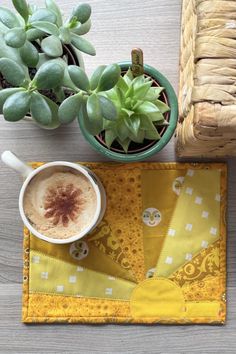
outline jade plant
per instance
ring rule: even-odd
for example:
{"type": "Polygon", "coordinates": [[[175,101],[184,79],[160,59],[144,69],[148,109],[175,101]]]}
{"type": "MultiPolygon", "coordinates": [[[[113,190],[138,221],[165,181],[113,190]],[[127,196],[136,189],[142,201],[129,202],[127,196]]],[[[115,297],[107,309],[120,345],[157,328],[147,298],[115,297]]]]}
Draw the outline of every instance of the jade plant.
{"type": "Polygon", "coordinates": [[[95,50],[92,44],[83,37],[90,29],[91,23],[90,19],[91,7],[87,4],[81,4],[74,9],[72,14],[64,23],[60,9],[53,0],[45,0],[45,9],[30,5],[24,0],[12,0],[16,13],[4,7],[0,7],[0,111],[8,121],[16,121],[22,119],[28,112],[40,124],[46,127],[55,127],[60,124],[57,117],[58,104],[71,94],[70,89],[77,90],[68,73],[68,58],[65,47],[69,45],[75,53],[79,51],[95,56],[95,50]]]}

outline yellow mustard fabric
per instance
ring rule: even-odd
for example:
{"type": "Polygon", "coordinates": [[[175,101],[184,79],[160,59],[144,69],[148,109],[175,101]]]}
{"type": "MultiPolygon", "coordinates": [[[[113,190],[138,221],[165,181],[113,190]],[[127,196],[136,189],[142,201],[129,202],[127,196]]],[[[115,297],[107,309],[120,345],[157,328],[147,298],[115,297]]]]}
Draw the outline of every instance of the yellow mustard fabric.
{"type": "MultiPolygon", "coordinates": [[[[107,196],[107,209],[103,220],[93,232],[82,239],[67,245],[53,245],[38,239],[25,228],[24,233],[23,311],[23,319],[24,323],[45,322],[80,322],[99,323],[103,322],[124,323],[224,323],[226,314],[226,297],[225,293],[226,273],[225,259],[226,237],[225,212],[226,208],[226,164],[158,163],[141,163],[124,165],[111,163],[84,163],[99,176],[106,190],[107,196]]],[[[32,163],[35,168],[42,163],[32,163]]]]}

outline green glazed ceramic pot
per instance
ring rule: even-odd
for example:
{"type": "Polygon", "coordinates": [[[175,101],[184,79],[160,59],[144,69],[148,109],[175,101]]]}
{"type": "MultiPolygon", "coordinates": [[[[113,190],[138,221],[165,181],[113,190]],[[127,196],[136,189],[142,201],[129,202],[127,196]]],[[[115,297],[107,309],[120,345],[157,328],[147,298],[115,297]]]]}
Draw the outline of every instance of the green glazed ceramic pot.
{"type": "MultiPolygon", "coordinates": [[[[122,153],[122,151],[116,151],[109,149],[103,144],[99,141],[98,137],[92,136],[86,129],[83,123],[79,122],[81,130],[85,138],[91,145],[94,149],[103,155],[113,160],[124,162],[132,162],[144,160],[155,154],[164,148],[167,144],[173,135],[175,131],[177,123],[178,115],[178,107],[177,98],[173,88],[167,79],[159,72],[154,68],[148,65],[144,65],[144,73],[151,77],[161,86],[165,88],[164,92],[167,102],[170,108],[169,117],[169,124],[162,135],[160,140],[156,142],[146,146],[146,149],[138,150],[126,153],[122,153]]],[[[119,63],[122,72],[127,71],[131,65],[131,62],[123,62],[119,63]]]]}

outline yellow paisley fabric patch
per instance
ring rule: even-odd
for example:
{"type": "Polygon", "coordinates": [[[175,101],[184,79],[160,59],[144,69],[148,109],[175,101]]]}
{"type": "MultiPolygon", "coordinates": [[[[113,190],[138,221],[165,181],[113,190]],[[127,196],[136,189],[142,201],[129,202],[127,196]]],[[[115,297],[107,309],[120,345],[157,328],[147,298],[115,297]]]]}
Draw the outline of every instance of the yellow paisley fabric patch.
{"type": "MultiPolygon", "coordinates": [[[[111,163],[83,163],[98,175],[104,185],[107,195],[107,209],[103,220],[93,232],[82,239],[67,245],[54,245],[40,240],[24,229],[23,313],[24,323],[43,322],[78,322],[99,323],[103,322],[126,323],[224,323],[226,315],[226,297],[225,293],[226,275],[226,228],[225,221],[226,199],[226,164],[155,163],[115,164],[111,163]]],[[[35,163],[30,164],[36,169],[41,163],[35,163]]]]}

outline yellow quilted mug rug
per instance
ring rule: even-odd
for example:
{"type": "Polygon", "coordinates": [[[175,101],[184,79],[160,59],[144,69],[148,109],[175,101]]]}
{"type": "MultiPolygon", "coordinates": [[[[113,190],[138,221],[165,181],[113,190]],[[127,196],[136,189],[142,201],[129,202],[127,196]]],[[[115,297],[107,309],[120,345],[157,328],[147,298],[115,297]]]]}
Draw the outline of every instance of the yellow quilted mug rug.
{"type": "MultiPolygon", "coordinates": [[[[23,322],[28,323],[80,322],[95,323],[111,322],[116,323],[224,323],[226,315],[226,226],[225,218],[227,169],[224,163],[151,163],[117,164],[105,163],[83,163],[97,174],[105,187],[107,195],[107,209],[103,220],[93,232],[80,240],[67,245],[57,245],[48,243],[37,238],[24,229],[23,315],[23,322]]],[[[35,168],[43,163],[31,163],[35,168]]]]}

